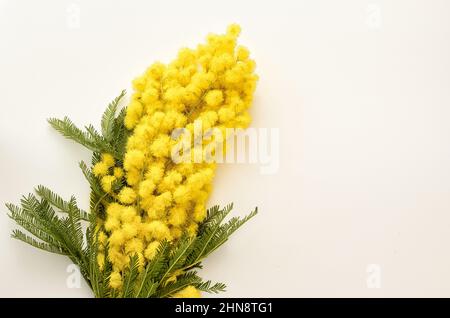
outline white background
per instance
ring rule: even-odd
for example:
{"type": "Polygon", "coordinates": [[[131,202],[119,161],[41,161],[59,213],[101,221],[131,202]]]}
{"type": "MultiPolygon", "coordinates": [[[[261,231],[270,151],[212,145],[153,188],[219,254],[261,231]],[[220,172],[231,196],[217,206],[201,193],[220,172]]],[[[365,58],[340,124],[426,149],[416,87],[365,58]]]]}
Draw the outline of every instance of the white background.
{"type": "MultiPolygon", "coordinates": [[[[235,202],[236,214],[245,214],[257,205],[261,213],[205,263],[204,277],[228,283],[227,297],[394,296],[450,296],[450,1],[364,1],[241,1],[91,1],[85,0],[1,1],[0,5],[0,191],[0,203],[15,202],[39,184],[44,184],[67,196],[75,194],[84,208],[88,207],[88,188],[77,165],[78,160],[89,160],[89,152],[57,135],[46,123],[46,117],[69,115],[77,124],[98,123],[106,104],[124,88],[129,88],[131,80],[155,60],[170,61],[181,46],[194,46],[210,32],[222,32],[230,22],[239,22],[243,29],[240,43],[248,46],[257,62],[260,78],[253,110],[253,127],[280,128],[280,168],[275,175],[261,175],[258,165],[228,165],[219,167],[210,204],[235,202]],[[381,288],[367,288],[369,264],[376,264],[380,270],[381,288]],[[79,8],[79,27],[70,17],[79,8]]],[[[9,238],[13,226],[4,209],[0,217],[0,296],[92,297],[88,288],[70,289],[66,286],[68,259],[42,252],[9,238]]]]}

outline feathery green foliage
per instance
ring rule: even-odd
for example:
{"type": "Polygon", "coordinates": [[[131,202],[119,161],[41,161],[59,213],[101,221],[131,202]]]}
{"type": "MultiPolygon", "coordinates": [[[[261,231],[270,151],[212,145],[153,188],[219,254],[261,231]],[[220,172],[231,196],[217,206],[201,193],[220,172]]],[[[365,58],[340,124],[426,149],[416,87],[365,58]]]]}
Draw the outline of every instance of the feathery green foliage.
{"type": "Polygon", "coordinates": [[[89,221],[89,216],[87,212],[77,207],[75,197],[72,196],[69,202],[65,201],[58,195],[44,186],[40,185],[34,190],[38,195],[48,201],[52,205],[57,208],[62,212],[67,213],[76,213],[81,219],[85,221],[89,221]]]}
{"type": "Polygon", "coordinates": [[[91,132],[87,131],[83,131],[74,124],[67,116],[62,119],[51,118],[47,120],[51,126],[65,137],[74,141],[95,152],[107,151],[109,149],[105,147],[105,143],[101,140],[98,140],[92,137],[91,132]]]}
{"type": "Polygon", "coordinates": [[[105,141],[111,142],[114,136],[113,137],[113,133],[115,126],[115,125],[114,121],[116,117],[116,113],[119,105],[120,100],[125,96],[126,92],[127,91],[123,90],[120,95],[113,100],[108,106],[103,114],[101,122],[102,133],[104,138],[107,140],[105,141]]]}
{"type": "MultiPolygon", "coordinates": [[[[185,287],[191,285],[205,292],[217,293],[225,290],[226,286],[221,283],[213,284],[209,281],[203,281],[194,269],[201,266],[201,261],[226,241],[231,234],[256,214],[256,210],[243,219],[235,218],[222,225],[223,217],[230,212],[232,205],[228,206],[221,210],[216,206],[208,210],[208,217],[206,222],[202,224],[200,233],[194,237],[184,236],[175,243],[162,242],[154,258],[139,273],[137,256],[131,257],[129,268],[125,271],[124,286],[120,297],[170,297],[185,287]]],[[[45,197],[40,200],[31,194],[21,200],[21,208],[12,204],[6,204],[10,212],[9,216],[20,226],[34,236],[29,236],[19,230],[14,230],[12,237],[49,252],[68,256],[72,261],[80,267],[80,272],[91,287],[96,297],[110,297],[115,293],[109,286],[109,277],[112,265],[106,258],[104,267],[100,269],[97,261],[98,251],[98,244],[95,233],[95,221],[90,214],[91,224],[83,235],[81,229],[80,214],[69,212],[67,217],[58,217],[45,197]],[[83,236],[87,238],[85,246],[83,236]]],[[[73,201],[69,202],[63,201],[65,205],[73,206],[69,211],[76,211],[80,210],[73,201]]],[[[58,196],[45,188],[46,196],[53,198],[58,196]]]]}
{"type": "Polygon", "coordinates": [[[102,134],[97,131],[94,126],[90,124],[84,127],[84,131],[76,126],[67,116],[62,119],[53,118],[47,119],[50,125],[63,136],[82,145],[95,153],[108,152],[113,154],[119,160],[123,158],[124,150],[128,134],[123,122],[125,115],[125,109],[124,107],[117,117],[116,113],[120,103],[126,93],[124,89],[120,95],[111,102],[103,114],[101,122],[102,134]]]}

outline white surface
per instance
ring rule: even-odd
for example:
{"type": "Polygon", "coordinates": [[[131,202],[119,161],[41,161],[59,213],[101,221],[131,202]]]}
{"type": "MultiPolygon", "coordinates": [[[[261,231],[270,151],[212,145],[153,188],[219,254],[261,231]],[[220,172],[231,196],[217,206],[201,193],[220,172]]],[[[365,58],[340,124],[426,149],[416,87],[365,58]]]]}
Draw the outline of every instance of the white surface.
{"type": "MultiPolygon", "coordinates": [[[[262,176],[257,165],[228,165],[219,168],[211,203],[235,202],[236,213],[248,213],[255,204],[260,208],[260,215],[245,227],[223,248],[205,263],[204,277],[225,282],[229,285],[226,296],[277,296],[298,297],[321,296],[450,296],[450,18],[450,1],[432,1],[213,1],[30,1],[4,1],[0,2],[0,85],[1,89],[0,152],[1,202],[18,202],[20,196],[42,183],[65,195],[75,194],[83,206],[87,208],[88,188],[77,166],[79,160],[89,158],[89,152],[57,135],[47,126],[46,117],[69,115],[77,124],[98,123],[104,107],[121,89],[129,87],[132,79],[155,60],[170,61],[180,46],[195,46],[209,32],[222,32],[231,21],[241,23],[243,30],[240,42],[249,47],[257,62],[260,79],[253,111],[253,127],[280,128],[280,168],[277,174],[262,176]],[[368,289],[366,268],[370,264],[378,264],[381,271],[381,289],[368,289]],[[77,6],[80,10],[79,29],[68,17],[77,6]]],[[[66,287],[68,261],[62,257],[41,252],[8,237],[13,226],[4,209],[1,215],[0,256],[0,296],[24,296],[91,297],[88,287],[73,290],[66,287]]]]}

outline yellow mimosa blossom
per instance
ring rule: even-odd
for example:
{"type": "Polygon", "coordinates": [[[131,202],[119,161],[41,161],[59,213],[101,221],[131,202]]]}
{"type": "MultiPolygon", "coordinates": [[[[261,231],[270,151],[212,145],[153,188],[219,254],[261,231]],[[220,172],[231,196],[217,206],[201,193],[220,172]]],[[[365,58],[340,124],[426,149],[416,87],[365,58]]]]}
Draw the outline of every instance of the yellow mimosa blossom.
{"type": "Polygon", "coordinates": [[[198,289],[193,286],[187,286],[187,287],[178,292],[173,295],[173,298],[199,298],[201,297],[201,293],[198,289]]]}
{"type": "Polygon", "coordinates": [[[109,282],[111,287],[117,289],[121,287],[122,285],[122,277],[120,273],[118,272],[112,272],[110,276],[110,282],[109,282]]]}
{"type": "Polygon", "coordinates": [[[105,255],[103,253],[99,253],[97,256],[97,260],[100,270],[103,270],[105,262],[105,255]]]}
{"type": "Polygon", "coordinates": [[[93,170],[94,175],[98,177],[99,176],[103,176],[107,174],[110,168],[114,166],[115,162],[114,158],[111,154],[107,153],[103,153],[101,157],[101,161],[94,165],[93,170]]]}
{"type": "Polygon", "coordinates": [[[119,201],[125,204],[129,204],[133,203],[136,199],[136,193],[132,188],[128,187],[123,187],[125,188],[122,188],[118,195],[119,201]]]}
{"type": "Polygon", "coordinates": [[[104,226],[106,231],[112,232],[120,227],[120,223],[118,219],[110,216],[107,216],[107,219],[104,226]]]}
{"type": "MultiPolygon", "coordinates": [[[[216,129],[222,132],[227,128],[246,128],[251,120],[248,110],[252,102],[257,79],[254,73],[255,63],[249,57],[249,50],[235,46],[241,27],[232,24],[224,35],[209,35],[205,44],[199,44],[196,49],[182,48],[174,60],[166,65],[158,62],[152,65],[132,82],[134,91],[127,109],[124,124],[130,131],[123,160],[116,160],[109,154],[103,154],[100,161],[93,168],[94,175],[98,177],[103,190],[115,201],[106,205],[104,229],[108,238],[109,248],[107,255],[113,266],[110,282],[111,287],[120,289],[122,282],[122,270],[128,265],[130,256],[137,254],[143,266],[154,257],[162,240],[175,241],[185,233],[192,236],[197,235],[198,225],[205,219],[207,201],[210,194],[216,167],[216,163],[207,161],[203,153],[189,152],[186,157],[198,159],[192,162],[173,162],[172,153],[180,140],[171,137],[177,128],[184,128],[191,135],[190,148],[195,144],[195,132],[198,122],[203,130],[216,129]],[[112,184],[117,180],[124,185],[119,189],[113,189],[112,184]]],[[[193,286],[189,286],[177,293],[175,297],[200,297],[200,292],[193,286]]],[[[202,144],[222,147],[226,140],[214,139],[204,140],[202,144]]]]}
{"type": "Polygon", "coordinates": [[[119,179],[123,177],[124,175],[123,169],[119,167],[115,167],[113,171],[114,178],[115,176],[117,180],[118,179],[119,179]]]}
{"type": "Polygon", "coordinates": [[[104,245],[105,244],[107,240],[107,236],[106,235],[102,230],[100,233],[99,231],[98,238],[98,242],[102,245],[104,245]]]}
{"type": "Polygon", "coordinates": [[[102,162],[109,168],[113,166],[114,166],[115,162],[114,158],[111,154],[107,153],[103,153],[102,156],[102,162]]]}
{"type": "Polygon", "coordinates": [[[153,259],[153,258],[156,254],[160,244],[158,241],[154,241],[150,243],[149,243],[147,247],[144,252],[145,257],[149,260],[153,259]]]}
{"type": "Polygon", "coordinates": [[[101,161],[96,164],[95,164],[93,168],[93,172],[95,176],[102,176],[107,175],[109,167],[103,162],[101,161]]]}
{"type": "Polygon", "coordinates": [[[112,189],[112,186],[116,178],[115,176],[107,175],[105,176],[103,176],[101,180],[101,185],[103,189],[106,193],[110,193],[112,189]]]}

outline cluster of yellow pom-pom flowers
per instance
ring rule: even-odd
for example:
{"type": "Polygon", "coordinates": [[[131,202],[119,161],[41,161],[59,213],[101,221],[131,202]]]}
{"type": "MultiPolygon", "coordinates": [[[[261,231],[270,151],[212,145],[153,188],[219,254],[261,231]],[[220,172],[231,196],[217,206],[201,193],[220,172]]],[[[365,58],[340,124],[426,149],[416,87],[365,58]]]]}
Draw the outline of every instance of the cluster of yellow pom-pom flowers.
{"type": "MultiPolygon", "coordinates": [[[[131,255],[137,255],[141,268],[154,257],[162,240],[175,241],[185,233],[196,235],[198,225],[206,216],[206,203],[210,193],[216,164],[204,161],[175,163],[171,157],[171,152],[177,141],[170,137],[175,128],[184,128],[192,134],[194,130],[194,121],[201,121],[203,131],[213,128],[223,131],[227,128],[246,128],[250,122],[249,109],[258,76],[254,75],[255,64],[246,48],[235,46],[241,28],[237,25],[230,25],[225,35],[209,35],[205,44],[198,45],[195,50],[186,48],[180,50],[176,59],[169,64],[155,63],[148,68],[145,73],[133,81],[134,92],[126,111],[125,126],[131,131],[122,164],[110,154],[104,153],[101,159],[93,168],[94,175],[99,178],[103,190],[116,200],[106,205],[106,216],[104,222],[100,222],[98,238],[102,251],[98,256],[98,262],[101,268],[107,256],[114,268],[109,280],[112,288],[120,289],[122,284],[122,272],[128,266],[131,255]],[[114,186],[120,180],[124,186],[118,188],[114,186]],[[104,249],[108,242],[108,251],[104,249]]],[[[194,287],[181,291],[180,297],[195,296],[199,293],[194,287]]]]}

